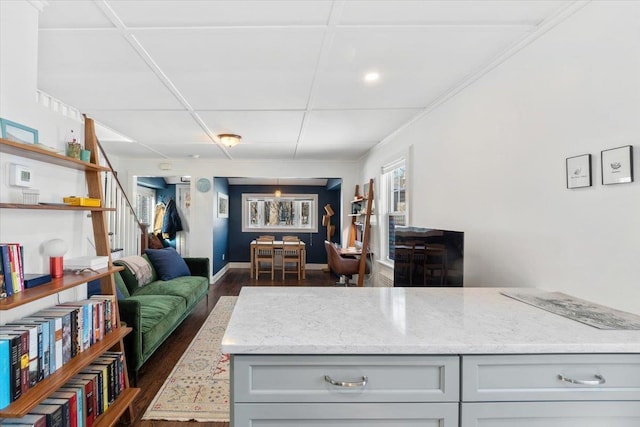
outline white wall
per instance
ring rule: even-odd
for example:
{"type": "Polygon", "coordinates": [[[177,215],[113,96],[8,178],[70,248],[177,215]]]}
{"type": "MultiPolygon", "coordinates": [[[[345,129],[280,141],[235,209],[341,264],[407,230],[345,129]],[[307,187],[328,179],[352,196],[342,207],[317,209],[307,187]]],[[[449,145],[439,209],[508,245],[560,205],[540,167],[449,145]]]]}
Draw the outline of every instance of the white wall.
{"type": "Polygon", "coordinates": [[[587,6],[431,113],[408,128],[368,157],[364,172],[375,173],[388,157],[412,144],[414,151],[410,179],[412,184],[411,221],[413,225],[465,231],[465,286],[525,286],[559,290],[593,301],[640,313],[640,127],[640,2],[594,2],[587,6]],[[636,175],[634,184],[601,186],[600,150],[633,144],[636,175]],[[585,153],[593,154],[593,188],[567,190],[565,183],[565,158],[585,153]]]}
{"type": "MultiPolygon", "coordinates": [[[[79,120],[63,115],[61,110],[56,112],[39,104],[36,97],[37,83],[38,9],[26,1],[0,1],[0,116],[39,130],[39,142],[63,150],[66,136],[71,128],[82,138],[83,125],[79,120]]],[[[69,249],[67,256],[78,256],[91,252],[92,248],[88,236],[92,236],[90,220],[86,218],[86,213],[63,211],[40,211],[4,209],[0,212],[0,242],[20,242],[24,247],[26,273],[49,272],[48,258],[43,252],[43,243],[53,238],[61,238],[67,242],[69,249]]],[[[87,194],[84,175],[78,172],[19,157],[0,153],[0,203],[22,203],[21,188],[9,186],[9,171],[11,162],[31,167],[33,187],[40,190],[40,202],[61,202],[63,196],[87,194]]],[[[44,307],[63,301],[75,300],[86,295],[86,288],[82,286],[21,307],[17,309],[0,313],[0,324],[26,315],[44,307]]]]}

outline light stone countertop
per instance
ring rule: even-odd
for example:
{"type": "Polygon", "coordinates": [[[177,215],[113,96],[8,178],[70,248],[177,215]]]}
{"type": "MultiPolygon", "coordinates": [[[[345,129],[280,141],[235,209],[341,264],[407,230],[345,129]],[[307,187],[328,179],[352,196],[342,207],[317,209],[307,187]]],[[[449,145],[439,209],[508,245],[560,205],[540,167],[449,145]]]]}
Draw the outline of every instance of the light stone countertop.
{"type": "Polygon", "coordinates": [[[507,288],[354,288],[293,287],[243,287],[222,341],[222,352],[234,354],[510,354],[535,353],[640,353],[640,330],[601,330],[540,309],[499,294],[507,288]]]}

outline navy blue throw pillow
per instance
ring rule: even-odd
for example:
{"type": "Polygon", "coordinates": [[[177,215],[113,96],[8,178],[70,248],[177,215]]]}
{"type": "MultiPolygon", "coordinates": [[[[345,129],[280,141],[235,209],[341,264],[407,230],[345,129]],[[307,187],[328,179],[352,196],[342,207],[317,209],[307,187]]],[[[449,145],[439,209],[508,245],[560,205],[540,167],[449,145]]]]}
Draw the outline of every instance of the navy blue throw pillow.
{"type": "Polygon", "coordinates": [[[144,252],[149,258],[158,276],[161,280],[166,281],[179,277],[190,275],[190,271],[185,261],[175,249],[171,247],[168,247],[163,249],[148,249],[144,252]]]}

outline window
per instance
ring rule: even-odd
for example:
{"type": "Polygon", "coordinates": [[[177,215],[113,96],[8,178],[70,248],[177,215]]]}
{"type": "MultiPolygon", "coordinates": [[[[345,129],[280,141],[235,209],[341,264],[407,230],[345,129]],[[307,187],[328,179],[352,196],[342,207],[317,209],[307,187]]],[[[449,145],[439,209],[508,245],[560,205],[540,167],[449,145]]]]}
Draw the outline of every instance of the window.
{"type": "Polygon", "coordinates": [[[141,186],[137,186],[136,207],[136,215],[139,221],[144,224],[150,225],[152,224],[155,204],[155,198],[156,194],[155,190],[141,186]]]}
{"type": "Polygon", "coordinates": [[[317,215],[318,198],[317,194],[290,194],[276,197],[272,194],[242,194],[243,217],[242,232],[318,232],[317,215]]]}
{"type": "Polygon", "coordinates": [[[407,189],[405,160],[401,159],[382,168],[381,202],[383,209],[382,215],[384,215],[381,226],[382,244],[382,259],[389,261],[393,261],[394,246],[393,229],[394,225],[408,225],[408,214],[407,209],[408,205],[406,187],[407,189]]]}

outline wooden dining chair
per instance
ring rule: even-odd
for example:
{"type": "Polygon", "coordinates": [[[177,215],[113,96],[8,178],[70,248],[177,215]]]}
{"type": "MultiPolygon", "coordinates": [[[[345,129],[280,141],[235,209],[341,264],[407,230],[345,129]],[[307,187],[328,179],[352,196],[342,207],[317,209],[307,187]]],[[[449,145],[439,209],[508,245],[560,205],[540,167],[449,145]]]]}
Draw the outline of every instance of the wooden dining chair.
{"type": "Polygon", "coordinates": [[[283,242],[299,242],[300,240],[298,236],[286,235],[282,237],[283,242]]]}
{"type": "Polygon", "coordinates": [[[254,262],[256,279],[259,279],[259,273],[271,273],[271,280],[273,281],[275,277],[275,249],[273,245],[273,240],[257,238],[257,242],[258,244],[255,249],[254,262]]]}
{"type": "Polygon", "coordinates": [[[304,247],[298,242],[285,243],[282,249],[282,279],[284,280],[286,274],[297,274],[299,280],[301,280],[302,274],[302,259],[304,247]],[[293,267],[290,269],[287,267],[293,267]]]}
{"type": "Polygon", "coordinates": [[[275,236],[271,235],[261,235],[255,240],[260,241],[273,241],[275,240],[275,236]]]}

